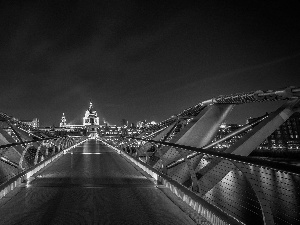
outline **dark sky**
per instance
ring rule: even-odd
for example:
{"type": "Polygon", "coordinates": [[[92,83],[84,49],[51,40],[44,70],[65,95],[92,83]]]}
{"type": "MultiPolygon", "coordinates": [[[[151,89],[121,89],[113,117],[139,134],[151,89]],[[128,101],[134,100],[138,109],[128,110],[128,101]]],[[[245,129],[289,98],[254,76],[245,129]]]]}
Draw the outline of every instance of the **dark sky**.
{"type": "MultiPolygon", "coordinates": [[[[58,125],[63,111],[69,122],[80,123],[91,98],[100,117],[112,124],[119,124],[124,117],[132,123],[142,119],[161,121],[197,103],[219,95],[259,90],[280,89],[287,86],[299,86],[300,62],[300,38],[299,7],[295,1],[197,1],[193,2],[183,1],[85,1],[18,1],[1,1],[0,6],[0,111],[21,119],[39,118],[42,125],[58,125]]],[[[279,103],[274,104],[254,104],[238,107],[229,120],[234,122],[243,123],[248,116],[258,116],[276,108],[279,103]]]]}

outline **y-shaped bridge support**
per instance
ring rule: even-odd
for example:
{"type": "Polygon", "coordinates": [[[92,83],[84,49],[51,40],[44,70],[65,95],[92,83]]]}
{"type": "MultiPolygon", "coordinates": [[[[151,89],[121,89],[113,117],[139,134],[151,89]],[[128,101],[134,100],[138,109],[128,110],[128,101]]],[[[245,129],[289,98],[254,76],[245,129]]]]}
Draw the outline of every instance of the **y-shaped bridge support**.
{"type": "MultiPolygon", "coordinates": [[[[251,185],[257,196],[260,203],[265,224],[274,224],[271,208],[262,188],[257,176],[250,170],[247,166],[240,163],[235,165],[230,162],[226,160],[215,159],[206,166],[198,172],[203,176],[198,180],[199,191],[199,195],[203,196],[210,190],[219,182],[232,170],[236,167],[244,174],[251,185]]],[[[288,102],[281,107],[277,110],[269,115],[269,117],[262,122],[249,132],[237,142],[224,152],[231,153],[236,155],[247,156],[257,147],[269,136],[282,124],[295,112],[299,110],[300,100],[293,100],[288,102]]]]}
{"type": "MultiPolygon", "coordinates": [[[[215,104],[208,107],[204,110],[194,119],[194,123],[191,128],[186,131],[179,139],[176,143],[177,144],[195,147],[201,147],[207,145],[215,136],[218,130],[220,125],[231,111],[234,105],[228,104],[215,104]]],[[[180,165],[166,172],[174,180],[182,184],[186,181],[191,177],[193,182],[193,189],[197,189],[197,180],[196,176],[195,169],[201,159],[202,156],[200,155],[191,159],[187,159],[186,156],[191,153],[188,151],[171,147],[163,156],[161,161],[163,162],[162,165],[155,165],[154,168],[160,166],[164,169],[170,163],[184,157],[186,163],[180,165]]]]}

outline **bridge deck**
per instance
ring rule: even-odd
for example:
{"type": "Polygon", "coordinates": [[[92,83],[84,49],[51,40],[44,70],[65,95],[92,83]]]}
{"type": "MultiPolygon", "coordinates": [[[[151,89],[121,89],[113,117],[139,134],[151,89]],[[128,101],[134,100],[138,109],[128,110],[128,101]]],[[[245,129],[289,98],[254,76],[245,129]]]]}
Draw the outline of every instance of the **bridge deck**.
{"type": "Polygon", "coordinates": [[[38,174],[35,179],[28,184],[17,188],[7,196],[0,200],[0,211],[1,219],[0,224],[118,224],[194,224],[194,222],[165,196],[152,182],[145,177],[124,159],[112,150],[102,145],[93,139],[75,148],[72,154],[65,155],[38,174]]]}

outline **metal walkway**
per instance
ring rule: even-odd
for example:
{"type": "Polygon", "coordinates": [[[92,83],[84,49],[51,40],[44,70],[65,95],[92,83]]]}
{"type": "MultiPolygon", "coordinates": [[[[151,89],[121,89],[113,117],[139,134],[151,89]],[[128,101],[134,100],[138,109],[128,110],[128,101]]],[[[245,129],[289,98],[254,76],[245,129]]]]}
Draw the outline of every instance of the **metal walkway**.
{"type": "Polygon", "coordinates": [[[154,183],[139,172],[122,157],[109,148],[104,146],[99,142],[95,140],[89,140],[62,157],[35,175],[35,179],[30,182],[15,189],[6,196],[0,200],[0,224],[65,224],[131,224],[195,224],[190,218],[156,187],[154,183]]]}

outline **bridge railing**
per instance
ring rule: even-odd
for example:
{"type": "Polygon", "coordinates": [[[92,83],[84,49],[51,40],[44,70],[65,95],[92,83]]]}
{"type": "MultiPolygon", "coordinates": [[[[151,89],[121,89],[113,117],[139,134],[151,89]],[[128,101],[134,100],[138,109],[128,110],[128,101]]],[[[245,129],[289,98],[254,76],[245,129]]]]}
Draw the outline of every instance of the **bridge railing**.
{"type": "Polygon", "coordinates": [[[20,129],[26,132],[31,134],[31,135],[35,136],[40,139],[42,139],[46,137],[52,137],[53,139],[53,135],[49,132],[45,131],[41,131],[37,128],[23,122],[13,117],[6,114],[7,113],[0,112],[0,121],[4,121],[11,125],[15,125],[16,126],[20,129]]]}
{"type": "MultiPolygon", "coordinates": [[[[169,189],[173,193],[194,210],[206,219],[213,224],[219,225],[234,224],[242,224],[237,219],[225,213],[218,208],[210,204],[204,200],[196,194],[187,188],[172,179],[166,175],[148,165],[144,162],[136,158],[119,148],[116,142],[105,140],[101,138],[99,140],[116,151],[123,156],[139,167],[153,178],[155,179],[157,185],[162,185],[169,189]]],[[[136,138],[137,141],[142,139],[136,138]]],[[[132,139],[129,136],[128,139],[132,139]]],[[[147,139],[142,141],[148,141],[147,139]]]]}
{"type": "MultiPolygon", "coordinates": [[[[167,175],[155,169],[134,155],[122,150],[120,143],[124,142],[124,138],[128,140],[133,140],[146,142],[188,151],[193,155],[201,153],[211,159],[216,159],[220,162],[229,162],[226,173],[236,168],[243,173],[249,184],[254,190],[255,194],[258,195],[258,204],[263,205],[265,200],[271,208],[266,209],[262,212],[258,209],[256,213],[264,213],[265,224],[273,224],[266,221],[272,215],[271,221],[274,217],[278,217],[277,220],[282,220],[279,210],[276,206],[281,203],[287,210],[291,221],[297,224],[299,220],[300,207],[298,201],[300,198],[300,174],[298,166],[279,163],[262,159],[243,156],[220,152],[213,151],[209,149],[198,148],[171,143],[131,137],[122,137],[121,140],[117,138],[112,138],[108,140],[101,139],[102,142],[114,149],[141,168],[156,180],[168,188],[183,201],[198,213],[209,221],[214,224],[243,224],[239,217],[235,217],[234,213],[230,214],[224,211],[222,207],[217,207],[201,195],[201,190],[194,191],[179,183],[167,175]]],[[[231,206],[223,202],[227,207],[231,206]]]]}
{"type": "Polygon", "coordinates": [[[8,144],[0,146],[0,152],[1,154],[0,159],[1,169],[6,168],[7,174],[1,177],[0,190],[0,199],[6,195],[15,188],[22,183],[29,180],[30,177],[50,163],[54,161],[63,155],[67,151],[86,141],[89,138],[85,137],[73,138],[66,136],[65,137],[47,138],[36,141],[28,141],[8,144]],[[26,146],[23,150],[22,156],[18,160],[20,162],[15,162],[15,158],[11,159],[3,156],[4,153],[10,151],[11,147],[21,146],[22,145],[26,146]],[[31,161],[34,162],[30,164],[26,163],[27,158],[26,156],[30,147],[33,147],[33,144],[37,144],[40,146],[34,151],[36,151],[33,156],[32,154],[31,161]],[[46,146],[42,154],[41,152],[41,147],[46,146]],[[26,168],[24,168],[23,164],[27,164],[26,168]]]}
{"type": "Polygon", "coordinates": [[[300,181],[299,168],[291,165],[273,162],[255,157],[248,157],[252,152],[283,124],[293,115],[299,111],[300,103],[300,88],[289,87],[278,91],[258,91],[219,96],[199,103],[160,123],[147,128],[141,133],[133,137],[106,138],[106,140],[119,149],[123,149],[137,161],[165,175],[174,182],[191,191],[204,200],[242,223],[248,223],[249,219],[253,223],[274,224],[300,224],[300,207],[298,203],[300,199],[300,181]],[[237,126],[236,130],[232,130],[223,137],[217,136],[223,122],[236,105],[257,102],[276,101],[285,100],[284,104],[279,108],[271,113],[251,121],[255,121],[242,126],[237,126]],[[224,147],[223,149],[212,149],[219,146],[224,147]]]}

